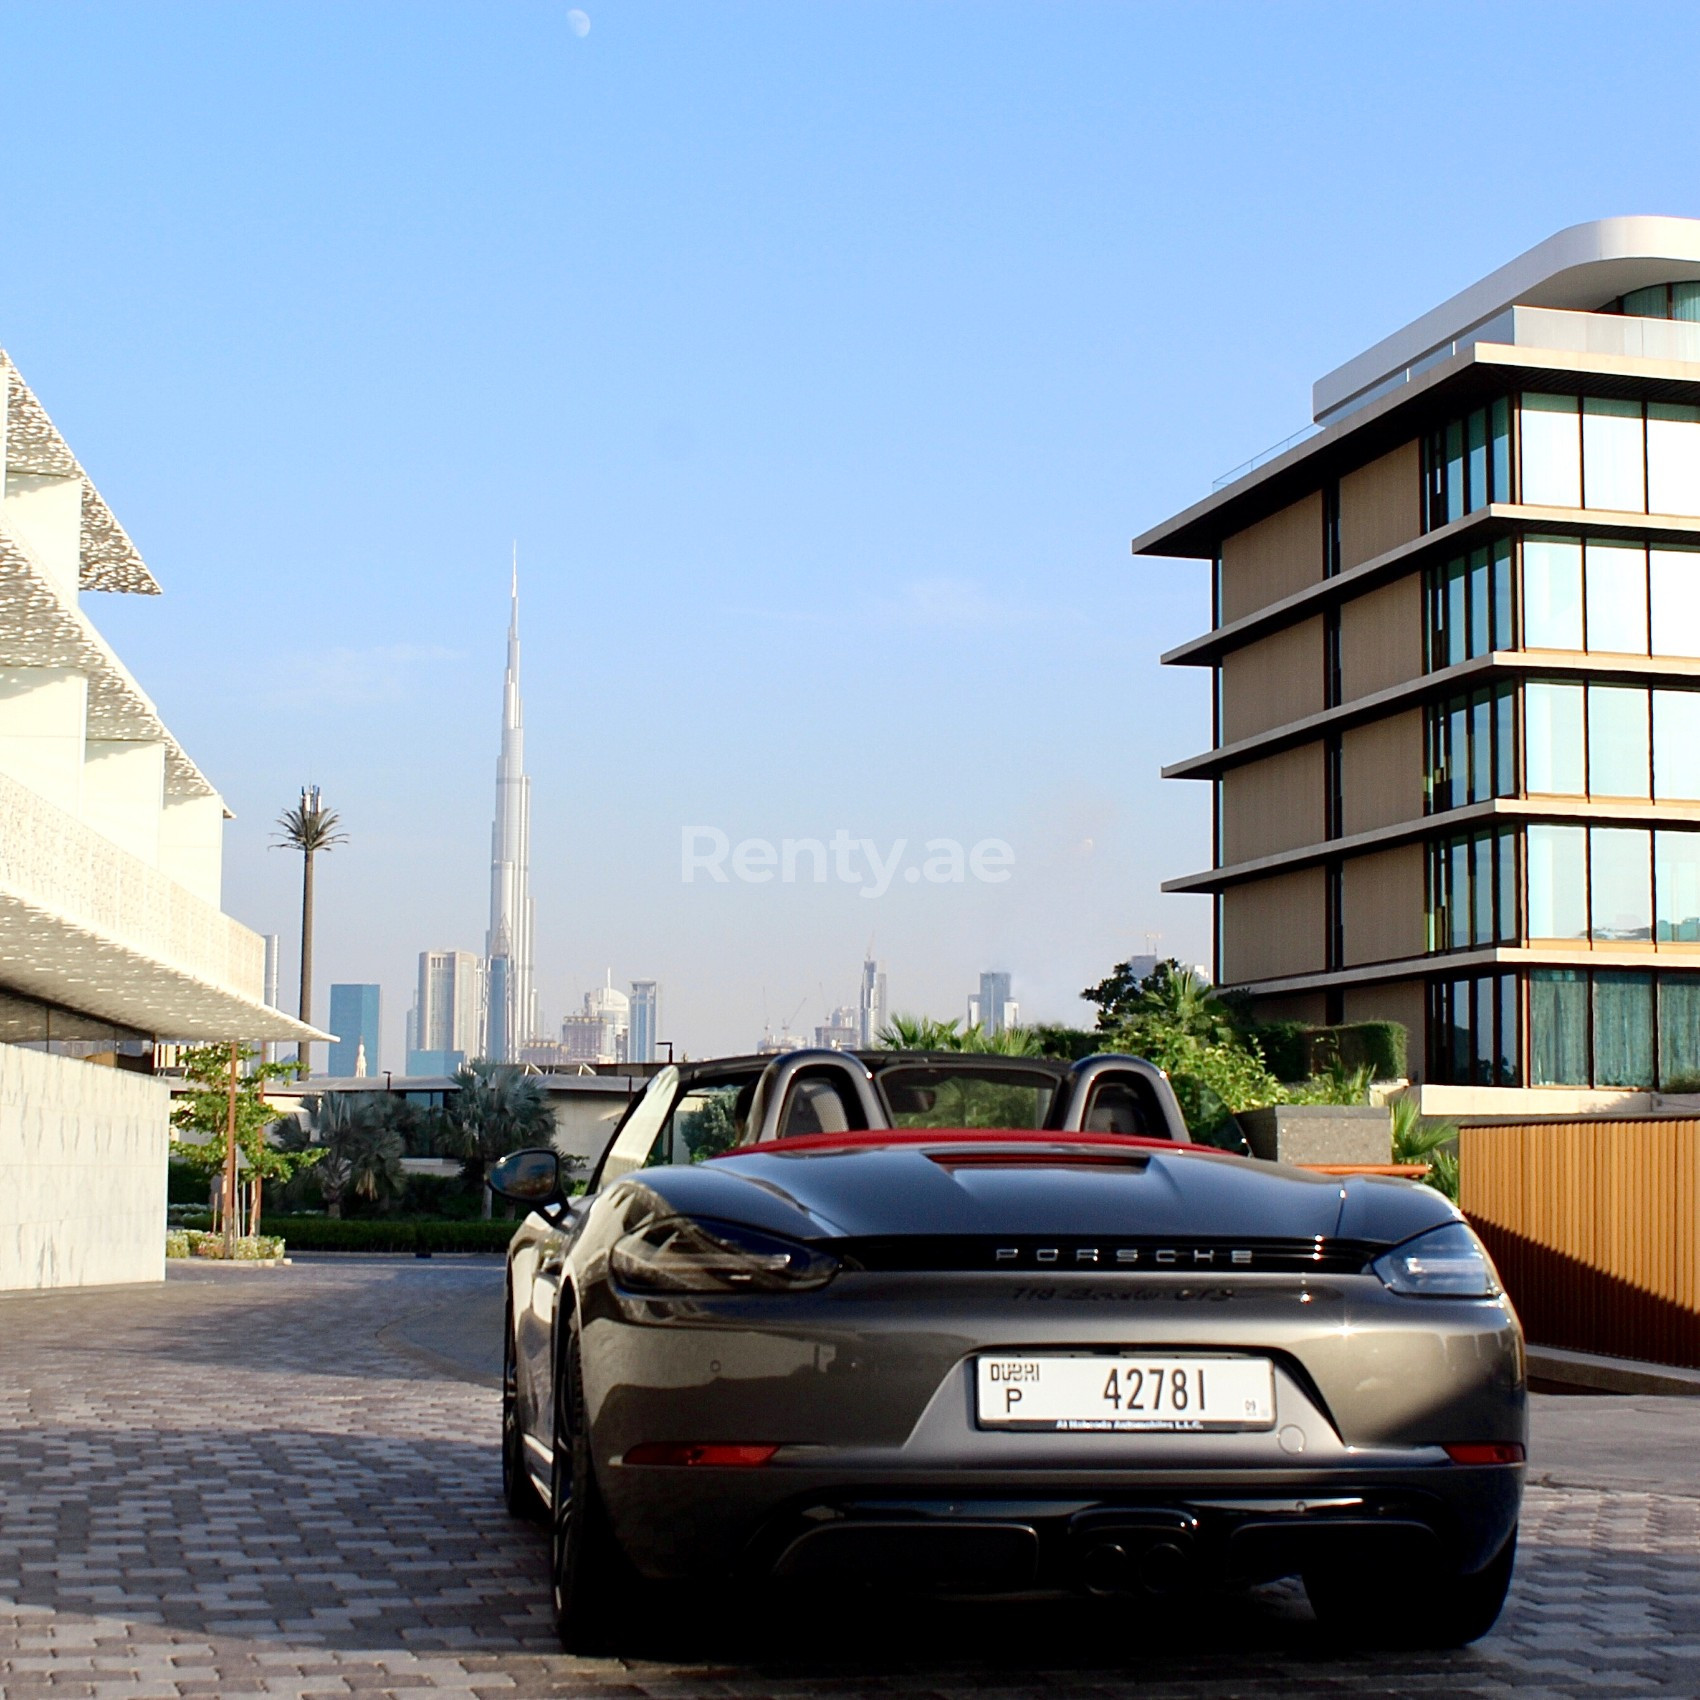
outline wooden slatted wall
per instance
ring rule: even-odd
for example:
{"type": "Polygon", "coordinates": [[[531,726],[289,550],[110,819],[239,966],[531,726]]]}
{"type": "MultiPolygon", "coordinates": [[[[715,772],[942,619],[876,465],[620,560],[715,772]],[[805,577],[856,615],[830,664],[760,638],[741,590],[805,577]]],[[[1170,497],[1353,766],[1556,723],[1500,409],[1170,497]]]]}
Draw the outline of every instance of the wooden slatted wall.
{"type": "Polygon", "coordinates": [[[1462,1208],[1488,1245],[1532,1343],[1700,1368],[1700,1120],[1601,1119],[1467,1126],[1460,1134],[1462,1208]]]}

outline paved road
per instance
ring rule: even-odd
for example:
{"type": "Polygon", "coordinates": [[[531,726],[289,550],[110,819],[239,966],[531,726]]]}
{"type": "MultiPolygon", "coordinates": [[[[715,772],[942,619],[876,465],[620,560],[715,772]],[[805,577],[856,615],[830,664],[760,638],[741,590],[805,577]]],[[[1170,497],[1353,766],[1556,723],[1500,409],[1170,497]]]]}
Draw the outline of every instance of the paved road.
{"type": "MultiPolygon", "coordinates": [[[[1033,1700],[1034,1696],[1160,1697],[1620,1695],[1700,1694],[1700,1493],[1686,1460],[1700,1456],[1700,1400],[1542,1400],[1518,1581],[1502,1628],[1475,1649],[1424,1658],[1339,1654],[1321,1642],[1297,1588],[1276,1587],[1192,1612],[1155,1615],[1074,1607],[924,1611],[830,1599],[810,1618],[765,1622],[758,1603],[661,1621],[640,1656],[620,1662],[572,1660],[555,1651],[543,1611],[543,1539],[506,1518],[498,1504],[489,1319],[499,1314],[500,1270],[492,1260],[346,1260],[268,1271],[185,1265],[161,1289],[0,1299],[0,1697],[10,1700],[69,1694],[144,1700],[204,1694],[656,1697],[660,1700],[878,1696],[886,1700],[1033,1700]]],[[[1389,1575],[1388,1597],[1421,1611],[1421,1577],[1389,1575]]]]}

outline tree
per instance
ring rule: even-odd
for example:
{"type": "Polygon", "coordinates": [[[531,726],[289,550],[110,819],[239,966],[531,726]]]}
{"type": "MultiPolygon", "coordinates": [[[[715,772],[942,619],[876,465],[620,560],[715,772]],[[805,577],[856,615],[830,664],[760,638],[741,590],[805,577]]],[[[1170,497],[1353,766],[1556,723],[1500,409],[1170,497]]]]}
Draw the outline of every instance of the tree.
{"type": "Polygon", "coordinates": [[[287,1149],[315,1154],[314,1173],[330,1217],[340,1217],[346,1200],[353,1195],[383,1206],[402,1193],[407,1179],[401,1163],[405,1152],[404,1137],[386,1103],[370,1094],[325,1093],[302,1100],[303,1117],[287,1123],[282,1142],[287,1149]]]}
{"type": "Polygon", "coordinates": [[[454,1077],[457,1089],[444,1103],[442,1140],[446,1151],[461,1158],[466,1181],[483,1189],[483,1215],[490,1216],[492,1199],[483,1181],[490,1165],[514,1150],[551,1144],[555,1121],[538,1076],[519,1065],[477,1061],[458,1069],[454,1077]]]}
{"type": "MultiPolygon", "coordinates": [[[[295,1064],[263,1063],[244,1074],[239,1070],[258,1056],[257,1050],[233,1043],[191,1047],[183,1053],[184,1078],[191,1090],[180,1096],[171,1116],[178,1130],[204,1135],[200,1141],[179,1144],[179,1156],[207,1176],[229,1171],[231,1123],[234,1119],[236,1150],[246,1167],[249,1187],[247,1233],[258,1233],[264,1181],[286,1180],[300,1168],[318,1160],[317,1154],[290,1150],[271,1141],[270,1132],[279,1119],[278,1109],[263,1096],[267,1082],[295,1075],[295,1064]]],[[[228,1240],[241,1229],[241,1199],[227,1191],[223,1202],[228,1240]]]]}
{"type": "MultiPolygon", "coordinates": [[[[311,1025],[314,915],[314,859],[317,853],[330,851],[335,845],[348,841],[336,813],[323,807],[319,786],[304,787],[298,804],[282,812],[276,823],[280,834],[271,847],[298,849],[303,856],[300,992],[298,1008],[300,1022],[311,1025]]],[[[298,1048],[298,1072],[303,1079],[310,1073],[310,1043],[303,1040],[298,1048]]]]}
{"type": "Polygon", "coordinates": [[[1143,1021],[1152,1021],[1210,1043],[1232,1043],[1241,1037],[1241,1024],[1236,1013],[1200,975],[1171,958],[1156,964],[1150,975],[1135,976],[1128,961],[1118,965],[1104,981],[1081,992],[1082,998],[1099,1006],[1098,1028],[1102,1031],[1123,1031],[1143,1021]]]}
{"type": "Polygon", "coordinates": [[[1158,964],[1151,974],[1138,978],[1124,962],[1104,981],[1081,995],[1099,1006],[1099,1026],[1108,1048],[1140,1056],[1167,1071],[1193,1137],[1237,1144],[1240,1137],[1230,1118],[1237,1111],[1287,1101],[1289,1093],[1267,1068],[1258,1042],[1243,1032],[1232,1009],[1197,974],[1172,959],[1158,964]]]}

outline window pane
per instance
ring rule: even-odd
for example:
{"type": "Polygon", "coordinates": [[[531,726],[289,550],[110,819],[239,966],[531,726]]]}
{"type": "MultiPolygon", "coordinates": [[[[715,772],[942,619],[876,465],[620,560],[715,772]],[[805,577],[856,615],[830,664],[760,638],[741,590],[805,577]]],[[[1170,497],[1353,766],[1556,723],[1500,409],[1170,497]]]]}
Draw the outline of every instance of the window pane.
{"type": "Polygon", "coordinates": [[[1649,556],[1651,598],[1652,654],[1700,657],[1700,551],[1689,549],[1651,549],[1649,556]]]}
{"type": "Polygon", "coordinates": [[[1493,796],[1492,731],[1493,698],[1485,692],[1474,698],[1471,705],[1471,754],[1470,801],[1481,801],[1493,796]]]}
{"type": "Polygon", "coordinates": [[[1520,1082],[1519,1006],[1517,978],[1508,974],[1500,977],[1498,983],[1498,1032],[1499,1054],[1497,1083],[1503,1086],[1517,1086],[1520,1082]]]}
{"type": "Polygon", "coordinates": [[[1495,980],[1489,976],[1475,981],[1474,991],[1473,1044],[1473,1081],[1478,1084],[1493,1084],[1495,1056],[1494,1003],[1495,980]]]}
{"type": "Polygon", "coordinates": [[[1473,552],[1470,558],[1470,628],[1469,651],[1472,656],[1486,654],[1491,647],[1491,625],[1490,554],[1485,548],[1473,552]]]}
{"type": "Polygon", "coordinates": [[[1588,690],[1588,795],[1642,798],[1650,796],[1649,771],[1648,691],[1635,687],[1589,685],[1588,690]]]}
{"type": "Polygon", "coordinates": [[[1648,495],[1651,512],[1690,515],[1700,514],[1700,408],[1662,403],[1649,403],[1647,423],[1648,495]]]}
{"type": "Polygon", "coordinates": [[[1495,649],[1509,649],[1513,647],[1511,547],[1509,542],[1503,540],[1494,546],[1493,573],[1493,628],[1490,645],[1495,649]]]}
{"type": "Polygon", "coordinates": [[[1467,659],[1467,585],[1468,563],[1467,558],[1460,558],[1447,565],[1446,601],[1444,621],[1446,638],[1445,656],[1447,664],[1455,664],[1467,659]]]}
{"type": "Polygon", "coordinates": [[[1659,1016],[1660,1088],[1667,1092],[1700,1092],[1700,976],[1661,975],[1658,991],[1659,1016]]]}
{"type": "Polygon", "coordinates": [[[1700,690],[1656,690],[1652,693],[1654,721],[1654,756],[1657,796],[1669,800],[1700,800],[1700,690]]]}
{"type": "Polygon", "coordinates": [[[1530,537],[1523,544],[1523,642],[1525,647],[1576,650],[1583,649],[1582,547],[1579,540],[1530,537]]]}
{"type": "Polygon", "coordinates": [[[1649,832],[1640,828],[1594,828],[1590,836],[1590,907],[1592,936],[1596,942],[1639,941],[1651,939],[1652,917],[1651,870],[1649,832]]]}
{"type": "Polygon", "coordinates": [[[1583,402],[1583,449],[1584,505],[1591,508],[1645,511],[1642,414],[1640,402],[1589,398],[1583,402]]]}
{"type": "Polygon", "coordinates": [[[1516,745],[1514,731],[1515,692],[1513,687],[1507,686],[1500,689],[1495,700],[1496,735],[1495,742],[1496,753],[1495,794],[1500,797],[1516,795],[1516,745]]]}
{"type": "Polygon", "coordinates": [[[1684,942],[1700,941],[1700,832],[1662,830],[1655,833],[1655,884],[1657,903],[1657,938],[1663,942],[1679,941],[1684,942]]]}
{"type": "Polygon", "coordinates": [[[1468,508],[1473,511],[1486,505],[1488,501],[1488,416],[1485,409],[1474,411],[1468,418],[1468,508]]]}
{"type": "Polygon", "coordinates": [[[1522,400],[1521,423],[1522,502],[1526,504],[1571,507],[1581,506],[1580,445],[1577,399],[1569,396],[1525,395],[1522,400]]]}
{"type": "Polygon", "coordinates": [[[1653,1084],[1654,1011],[1652,978],[1648,974],[1597,972],[1594,977],[1594,1083],[1599,1086],[1645,1087],[1653,1084]]]}
{"type": "Polygon", "coordinates": [[[1518,838],[1513,832],[1502,832],[1497,839],[1498,874],[1497,887],[1497,912],[1494,936],[1496,941],[1514,942],[1518,935],[1517,918],[1517,885],[1516,870],[1518,838]]]}
{"type": "Polygon", "coordinates": [[[1510,456],[1509,399],[1501,398],[1492,405],[1492,479],[1491,500],[1505,504],[1512,500],[1510,473],[1510,456]]]}
{"type": "Polygon", "coordinates": [[[1586,548],[1586,643],[1588,650],[1647,654],[1647,568],[1645,550],[1639,545],[1590,541],[1586,548]]]}
{"type": "Polygon", "coordinates": [[[1665,319],[1670,317],[1669,285],[1658,284],[1628,292],[1622,298],[1622,312],[1627,315],[1665,319]]]}
{"type": "Polygon", "coordinates": [[[1449,720],[1444,710],[1438,708],[1430,710],[1427,727],[1428,763],[1428,812],[1437,813],[1451,807],[1449,768],[1449,720]]]}
{"type": "Polygon", "coordinates": [[[1586,828],[1536,824],[1527,828],[1528,935],[1532,939],[1578,939],[1587,938],[1587,833],[1586,828]]]}
{"type": "Polygon", "coordinates": [[[1431,952],[1444,950],[1448,938],[1448,876],[1449,860],[1444,845],[1430,844],[1428,848],[1428,914],[1427,949],[1431,952]]]}
{"type": "Polygon", "coordinates": [[[1452,949],[1466,948],[1470,944],[1469,849],[1468,840],[1456,840],[1450,846],[1448,856],[1449,928],[1447,946],[1452,949]]]}
{"type": "Polygon", "coordinates": [[[1531,973],[1529,1005],[1532,1085],[1588,1085],[1588,990],[1584,974],[1576,970],[1538,970],[1531,973]]]}
{"type": "Polygon", "coordinates": [[[1467,703],[1458,703],[1448,714],[1450,806],[1462,806],[1467,800],[1469,774],[1469,717],[1467,703]]]}
{"type": "Polygon", "coordinates": [[[1670,284],[1671,300],[1669,316],[1673,319],[1692,322],[1700,319],[1700,285],[1692,280],[1670,284]]]}
{"type": "Polygon", "coordinates": [[[1491,836],[1482,836],[1474,841],[1472,852],[1472,942],[1478,945],[1493,943],[1494,939],[1494,855],[1496,839],[1491,836]]]}
{"type": "Polygon", "coordinates": [[[1457,1083],[1469,1083],[1473,1050],[1470,1031],[1472,1011],[1471,984],[1468,980],[1453,981],[1450,987],[1450,1016],[1449,1029],[1450,1051],[1450,1078],[1457,1083]]]}
{"type": "Polygon", "coordinates": [[[1454,421],[1445,428],[1445,466],[1447,515],[1448,521],[1460,518],[1465,511],[1464,446],[1462,421],[1454,421]]]}
{"type": "Polygon", "coordinates": [[[1533,794],[1583,795],[1585,783],[1582,686],[1570,682],[1532,682],[1525,688],[1526,775],[1528,791],[1533,794]]]}

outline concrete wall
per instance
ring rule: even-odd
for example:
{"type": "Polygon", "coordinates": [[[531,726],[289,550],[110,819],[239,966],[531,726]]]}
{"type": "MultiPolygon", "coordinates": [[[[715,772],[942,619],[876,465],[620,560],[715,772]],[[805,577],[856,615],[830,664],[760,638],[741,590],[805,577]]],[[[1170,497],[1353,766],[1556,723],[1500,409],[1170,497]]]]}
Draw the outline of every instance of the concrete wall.
{"type": "Polygon", "coordinates": [[[163,1280],[169,1089],[164,1080],[0,1043],[0,1290],[163,1280]]]}
{"type": "Polygon", "coordinates": [[[79,477],[11,472],[5,473],[3,518],[7,528],[31,550],[65,601],[73,606],[77,603],[80,574],[83,480],[79,477]]]}
{"type": "Polygon", "coordinates": [[[91,738],[86,741],[80,814],[86,824],[150,866],[159,866],[165,777],[165,746],[161,742],[126,740],[99,740],[91,738]]]}
{"type": "Polygon", "coordinates": [[[159,819],[159,870],[206,903],[218,908],[221,901],[223,802],[218,796],[166,797],[159,819]]]}
{"type": "Polygon", "coordinates": [[[80,814],[87,721],[87,681],[81,674],[66,668],[0,668],[0,772],[72,815],[80,814]]]}

